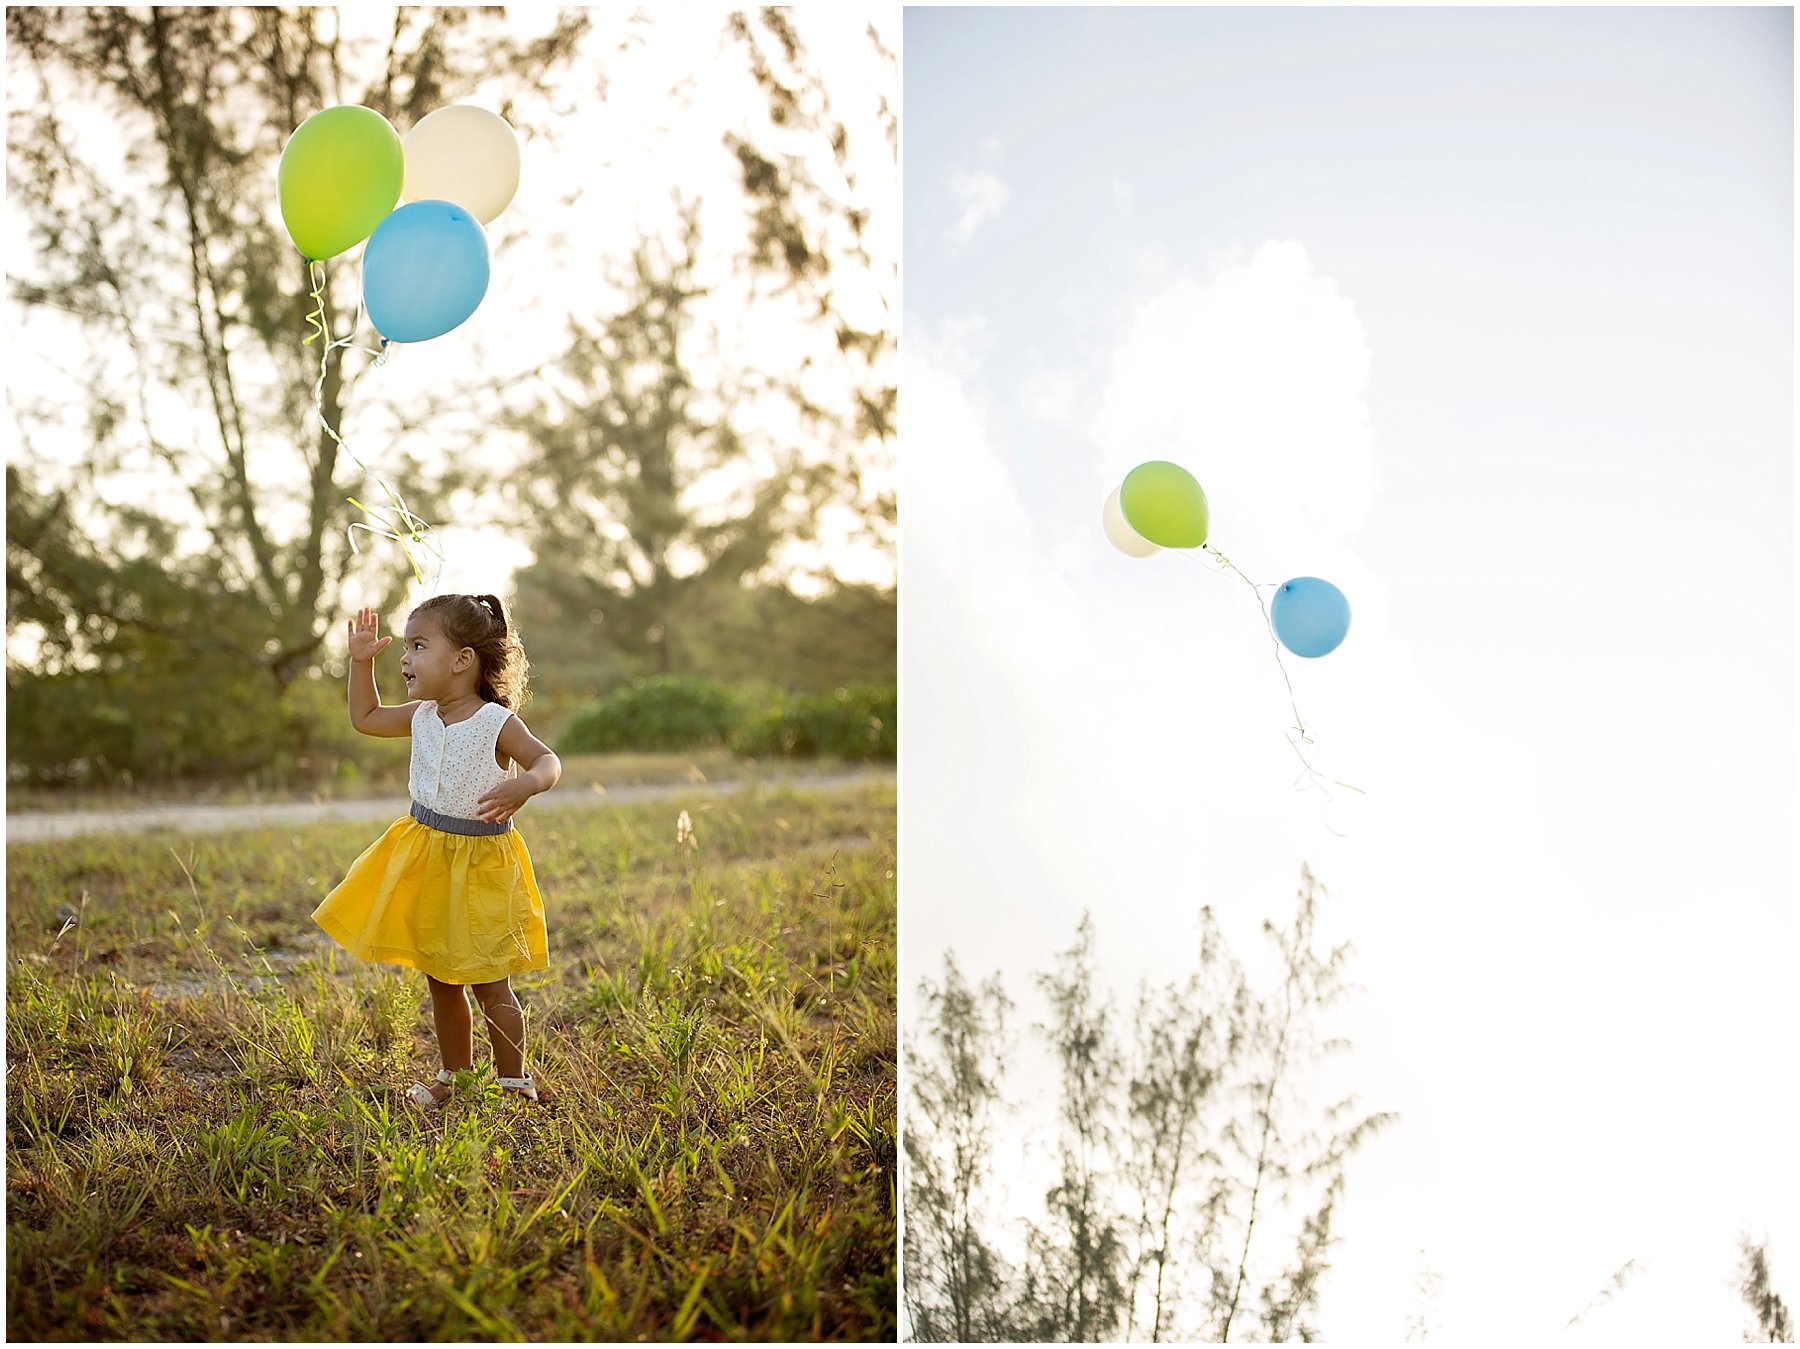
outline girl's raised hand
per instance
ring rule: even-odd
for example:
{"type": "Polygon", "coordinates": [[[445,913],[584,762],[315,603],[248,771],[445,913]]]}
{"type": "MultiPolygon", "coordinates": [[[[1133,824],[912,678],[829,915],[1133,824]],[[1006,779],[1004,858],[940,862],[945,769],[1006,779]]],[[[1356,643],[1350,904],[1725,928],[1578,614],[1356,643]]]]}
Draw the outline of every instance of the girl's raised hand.
{"type": "Polygon", "coordinates": [[[348,624],[349,636],[349,655],[352,660],[361,661],[371,660],[393,640],[391,636],[377,637],[378,616],[369,608],[362,608],[348,624]]]}

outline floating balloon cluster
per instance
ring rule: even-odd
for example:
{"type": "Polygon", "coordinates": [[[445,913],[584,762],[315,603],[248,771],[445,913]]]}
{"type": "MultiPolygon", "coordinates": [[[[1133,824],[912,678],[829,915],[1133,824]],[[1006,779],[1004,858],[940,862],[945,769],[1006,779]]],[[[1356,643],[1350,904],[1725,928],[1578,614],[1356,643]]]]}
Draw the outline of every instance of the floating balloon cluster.
{"type": "Polygon", "coordinates": [[[377,511],[350,497],[350,503],[380,523],[350,525],[349,541],[356,550],[356,529],[393,539],[405,549],[417,580],[424,580],[413,546],[428,548],[443,563],[430,526],[411,512],[395,489],[354,454],[323,414],[323,390],[330,351],[353,344],[353,336],[332,339],[325,324],[325,261],[363,243],[361,303],[381,340],[376,364],[384,362],[391,343],[418,343],[443,335],[466,321],[483,301],[491,275],[485,226],[507,208],[518,188],[521,158],[514,131],[502,117],[472,105],[447,105],[422,118],[403,139],[385,117],[366,106],[342,104],[313,114],[291,135],[278,164],[279,201],[284,223],[307,263],[314,304],[306,344],[325,336],[314,395],[315,415],[327,434],[385,490],[392,505],[377,511]]]}
{"type": "MultiPolygon", "coordinates": [[[[1311,576],[1298,576],[1272,587],[1253,582],[1209,542],[1210,512],[1206,495],[1193,475],[1177,464],[1159,460],[1139,464],[1109,496],[1102,510],[1103,529],[1110,542],[1127,557],[1146,558],[1165,550],[1203,549],[1223,568],[1242,578],[1262,601],[1261,589],[1274,588],[1274,597],[1264,608],[1265,618],[1278,645],[1301,658],[1319,658],[1340,647],[1350,627],[1350,608],[1344,593],[1331,583],[1311,576]]],[[[1312,767],[1311,739],[1295,707],[1295,748],[1305,768],[1302,776],[1318,787],[1335,780],[1323,779],[1312,767]]]]}
{"type": "MultiPolygon", "coordinates": [[[[1198,481],[1184,467],[1165,461],[1150,461],[1135,467],[1109,497],[1102,512],[1106,537],[1123,553],[1142,559],[1164,550],[1206,547],[1223,565],[1230,565],[1221,553],[1207,545],[1210,521],[1208,501],[1198,481]]],[[[1327,655],[1340,645],[1349,631],[1350,611],[1347,599],[1335,585],[1317,578],[1301,576],[1280,584],[1268,612],[1275,637],[1293,654],[1311,659],[1327,655]]]]}
{"type": "Polygon", "coordinates": [[[363,298],[371,321],[384,341],[421,342],[447,333],[471,316],[487,292],[490,255],[483,227],[511,203],[519,182],[520,154],[512,128],[499,115],[471,105],[451,105],[428,114],[402,139],[384,116],[362,105],[343,105],[322,110],[306,119],[287,142],[279,166],[279,201],[288,232],[310,265],[334,257],[367,240],[363,258],[363,298]]]}

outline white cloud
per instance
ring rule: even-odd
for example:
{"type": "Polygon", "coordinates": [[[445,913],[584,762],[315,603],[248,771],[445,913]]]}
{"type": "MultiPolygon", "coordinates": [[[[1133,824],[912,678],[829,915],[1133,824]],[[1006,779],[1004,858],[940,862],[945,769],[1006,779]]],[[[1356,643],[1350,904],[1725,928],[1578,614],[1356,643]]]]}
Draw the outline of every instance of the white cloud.
{"type": "MultiPolygon", "coordinates": [[[[1281,542],[1302,529],[1268,508],[1277,530],[1248,532],[1240,497],[1292,493],[1291,477],[1323,479],[1361,516],[1374,485],[1364,408],[1368,353],[1352,308],[1309,271],[1299,249],[1269,250],[1205,283],[1184,280],[1144,303],[1099,371],[1041,370],[1024,377],[1009,403],[1032,420],[1074,426],[1073,410],[1099,404],[1090,509],[1045,515],[1048,465],[1016,420],[989,420],[983,400],[985,325],[971,319],[908,338],[903,469],[910,904],[924,949],[954,945],[969,957],[1014,926],[1029,895],[1037,951],[1065,942],[1081,907],[1093,907],[1105,933],[1158,933],[1121,964],[1183,960],[1182,937],[1198,904],[1234,896],[1281,901],[1302,858],[1341,852],[1329,829],[1388,842],[1430,818],[1445,850],[1399,846],[1418,866],[1446,863],[1480,809],[1442,792],[1442,737],[1461,729],[1420,683],[1410,647],[1389,637],[1385,581],[1328,533],[1288,569],[1281,542]],[[1369,801],[1342,791],[1328,818],[1323,794],[1291,792],[1300,765],[1285,741],[1293,709],[1255,593],[1190,552],[1128,560],[1105,540],[1099,515],[1108,490],[1145,449],[1143,425],[1159,421],[1181,444],[1205,443],[1208,429],[1244,420],[1241,386],[1271,381],[1231,354],[1235,323],[1322,394],[1304,414],[1284,416],[1290,438],[1280,459],[1244,467],[1220,451],[1203,477],[1245,551],[1268,560],[1268,580],[1311,570],[1343,586],[1356,614],[1350,641],[1326,662],[1286,661],[1300,709],[1317,740],[1320,771],[1369,789],[1369,801]],[[970,823],[987,811],[1009,819],[1000,837],[1039,843],[988,850],[970,823]],[[1179,368],[1195,352],[1222,352],[1230,373],[1200,378],[1179,368]]],[[[1483,765],[1479,798],[1520,798],[1531,767],[1486,742],[1468,748],[1483,765]]]]}
{"type": "MultiPolygon", "coordinates": [[[[1408,1148],[1445,1150],[1453,1133],[1487,1130],[1489,1062],[1465,1046],[1550,1045],[1576,1009],[1553,989],[1507,1014],[1504,1044],[1490,1010],[1508,1004],[1509,980],[1543,963],[1542,933],[1556,928],[1577,950],[1556,956],[1558,973],[1573,975],[1598,935],[1572,931],[1569,882],[1547,863],[1530,753],[1472,729],[1422,682],[1410,645],[1391,636],[1386,580],[1343,545],[1375,490],[1365,405],[1370,357],[1352,306],[1292,246],[1264,249],[1203,282],[1183,278],[1130,314],[1095,392],[1068,371],[1076,405],[1099,393],[1092,509],[1073,519],[1045,518],[1032,438],[985,414],[983,372],[961,326],[953,350],[909,335],[904,449],[907,976],[934,975],[947,946],[975,976],[1001,968],[1014,995],[1028,998],[1030,972],[1046,969],[1088,908],[1115,988],[1168,978],[1190,964],[1194,913],[1214,903],[1234,948],[1254,962],[1262,917],[1282,915],[1303,859],[1339,894],[1327,922],[1358,941],[1357,977],[1383,993],[1354,1027],[1359,1079],[1371,1106],[1412,1112],[1408,1148]],[[1292,792],[1299,765],[1286,744],[1290,698],[1253,593],[1190,553],[1127,560],[1102,536],[1103,485],[1152,452],[1180,459],[1204,445],[1211,459],[1194,463],[1243,549],[1279,567],[1310,522],[1349,502],[1307,546],[1307,567],[1342,584],[1357,615],[1349,642],[1325,661],[1285,660],[1299,708],[1318,741],[1320,769],[1367,790],[1327,817],[1323,795],[1292,792]]],[[[1410,1269],[1412,1233],[1455,1220],[1429,1166],[1383,1177],[1394,1215],[1362,1220],[1372,1263],[1410,1269]]],[[[1529,1189],[1540,1155],[1494,1169],[1490,1198],[1529,1189]]],[[[1034,1053],[1020,1052],[1008,1088],[1027,1097],[1049,1079],[1034,1053]]]]}
{"type": "Polygon", "coordinates": [[[1331,279],[1316,273],[1303,246],[1289,241],[1261,245],[1248,259],[1227,261],[1210,278],[1180,277],[1137,305],[1112,356],[1108,384],[1093,428],[1101,450],[1099,488],[1104,494],[1140,461],[1171,458],[1199,478],[1212,509],[1212,542],[1226,554],[1254,539],[1258,565],[1304,575],[1322,544],[1351,538],[1366,516],[1376,487],[1372,437],[1365,395],[1371,371],[1371,353],[1353,306],[1331,279]]]}
{"type": "MultiPolygon", "coordinates": [[[[932,336],[907,334],[908,376],[903,386],[910,410],[926,408],[933,418],[950,415],[942,403],[948,392],[940,377],[951,377],[956,381],[972,383],[977,380],[983,358],[992,345],[992,338],[985,315],[974,314],[956,317],[942,324],[932,336]],[[913,355],[917,357],[917,369],[923,373],[918,377],[927,381],[926,388],[916,400],[911,376],[913,355]]],[[[958,434],[979,438],[979,414],[964,401],[972,428],[964,427],[958,434]]]]}
{"type": "Polygon", "coordinates": [[[909,912],[905,937],[919,943],[923,973],[935,973],[941,950],[952,946],[970,969],[991,966],[997,950],[1024,948],[1040,965],[1070,930],[1083,902],[1094,902],[1100,888],[1090,838],[1068,827],[1071,805],[1087,791],[1086,752],[1095,696],[1085,652],[1093,647],[1087,600],[1045,558],[1037,527],[980,398],[977,359],[965,344],[982,326],[971,320],[939,335],[909,331],[905,356],[902,452],[902,681],[908,712],[902,727],[907,802],[904,846],[909,912]]]}
{"type": "Polygon", "coordinates": [[[1010,197],[1009,189],[993,174],[985,170],[958,170],[949,177],[948,186],[960,209],[960,215],[948,231],[949,237],[958,242],[966,242],[986,222],[998,216],[1010,197]]]}
{"type": "MultiPolygon", "coordinates": [[[[1399,1109],[1401,1124],[1356,1163],[1324,1304],[1333,1338],[1397,1340],[1423,1247],[1443,1279],[1435,1326],[1451,1338],[1511,1340],[1560,1328],[1628,1257],[1646,1273],[1575,1332],[1625,1342],[1730,1336],[1742,1317],[1729,1282],[1736,1222],[1794,1241],[1800,1181],[1783,1136],[1795,1099],[1766,1069],[1797,1004],[1780,962],[1793,948],[1792,624],[1787,623],[1791,409],[1790,333],[1763,280],[1791,269],[1791,240],[1767,214],[1769,174],[1728,153],[1784,83],[1749,80],[1745,99],[1694,106],[1672,141],[1653,84],[1560,83],[1508,15],[1488,78],[1396,155],[1392,109],[1346,99],[1325,43],[1310,66],[1280,34],[1232,53],[1192,115],[1258,104],[1246,141],[1195,143],[1178,182],[1135,94],[1173,88],[1118,60],[1111,115],[1013,126],[1001,171],[1027,206],[1020,165],[1046,154],[1088,176],[1081,201],[1034,224],[1044,249],[1103,258],[1093,279],[1060,278],[1047,306],[1008,304],[1042,283],[1041,253],[994,249],[981,272],[909,273],[908,294],[935,319],[962,305],[994,316],[991,371],[962,380],[1036,540],[1092,644],[1074,655],[1106,695],[1044,722],[1039,738],[1063,738],[1080,719],[1104,726],[1059,819],[1104,861],[1106,882],[1091,895],[1103,961],[1125,978],[1179,961],[1194,899],[1211,897],[1240,931],[1280,903],[1302,856],[1337,893],[1329,913],[1355,941],[1354,1084],[1370,1107],[1399,1109]],[[1261,581],[1309,571],[1342,584],[1356,613],[1348,643],[1326,660],[1288,662],[1325,770],[1369,789],[1348,840],[1324,832],[1316,797],[1291,796],[1285,694],[1252,596],[1191,557],[1122,558],[1100,537],[1100,502],[1131,465],[1154,456],[1187,462],[1213,499],[1213,540],[1261,581]],[[1315,253],[1291,244],[1208,258],[1270,191],[1320,172],[1291,126],[1361,107],[1374,119],[1346,130],[1329,191],[1312,193],[1315,253]],[[1609,185],[1670,180],[1620,167],[1669,156],[1735,210],[1671,216],[1660,196],[1594,192],[1596,167],[1609,185]],[[1037,365],[1074,372],[1077,434],[1042,434],[1023,375],[1037,365]],[[1515,87],[1543,88],[1554,117],[1517,117],[1515,87]],[[1435,197],[1415,171],[1425,161],[1445,169],[1435,197]],[[1397,202],[1421,231],[1381,228],[1397,202]],[[1506,210],[1469,212],[1470,183],[1506,210]],[[1520,1282],[1520,1250],[1546,1275],[1520,1282]]],[[[905,943],[925,969],[929,934],[957,934],[966,971],[1005,967],[1023,1024],[1040,1011],[1019,946],[1067,942],[1069,903],[1049,888],[1016,939],[975,948],[960,939],[995,900],[979,890],[921,888],[907,869],[905,943]]],[[[1616,40],[1705,75],[1734,70],[1749,33],[1665,23],[1564,35],[1599,49],[1616,40]]],[[[952,816],[914,817],[931,711],[908,698],[907,849],[973,847],[952,816]]],[[[931,134],[965,145],[993,107],[965,102],[931,134]]],[[[996,798],[1024,776],[1006,752],[1011,733],[984,742],[996,798]]],[[[982,540],[965,537],[959,561],[967,588],[988,585],[982,540]]],[[[1070,653],[1034,647],[1013,657],[1021,684],[1070,653]]],[[[995,887],[1009,905],[1032,873],[995,887]]]]}
{"type": "Polygon", "coordinates": [[[1016,403],[1020,412],[1029,420],[1044,426],[1061,428],[1072,426],[1076,419],[1076,398],[1078,375],[1068,370],[1034,369],[1022,377],[1016,392],[1016,403]]]}

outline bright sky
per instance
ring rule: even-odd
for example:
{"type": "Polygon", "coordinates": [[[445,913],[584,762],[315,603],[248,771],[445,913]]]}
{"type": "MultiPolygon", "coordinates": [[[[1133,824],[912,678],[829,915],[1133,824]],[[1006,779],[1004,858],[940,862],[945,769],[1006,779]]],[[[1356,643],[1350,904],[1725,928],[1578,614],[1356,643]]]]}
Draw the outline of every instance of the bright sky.
{"type": "MultiPolygon", "coordinates": [[[[1630,1259],[1642,1272],[1572,1333],[1733,1341],[1744,1320],[1732,1283],[1739,1229],[1769,1237],[1778,1287],[1800,1289],[1800,1204],[1792,1144],[1795,923],[1792,10],[1782,9],[1357,9],[909,10],[905,30],[905,420],[902,443],[904,979],[937,978],[947,947],[971,976],[1001,970],[1027,1024],[1045,1014],[1030,986],[1092,910],[1103,964],[1121,993],[1190,967],[1195,911],[1211,902],[1245,956],[1264,917],[1286,919],[1303,861],[1332,889],[1325,934],[1356,941],[1355,1084],[1366,1104],[1403,1118],[1355,1164],[1322,1322],[1330,1338],[1402,1338],[1423,1267],[1440,1274],[1433,1330],[1466,1341],[1561,1331],[1630,1259]],[[1178,460],[1209,493],[1213,543],[1258,582],[1321,575],[1350,597],[1350,638],[1326,659],[1285,661],[1322,770],[1367,794],[1295,792],[1286,691],[1252,592],[1186,554],[1127,559],[1101,533],[1102,502],[1135,463],[1178,460]]],[[[1022,1210],[1042,1194],[1047,1156],[1008,1140],[997,1161],[1022,1210]]],[[[1036,1101],[1018,1127],[1053,1137],[1044,1056],[1020,1053],[1010,1084],[1036,1101]]]]}
{"type": "MultiPolygon", "coordinates": [[[[704,251],[698,279],[717,293],[699,312],[727,360],[793,372],[812,356],[809,394],[827,406],[845,402],[845,391],[823,372],[837,359],[830,329],[805,326],[794,304],[771,298],[746,309],[727,273],[746,236],[737,162],[722,140],[728,127],[746,133],[765,153],[805,155],[823,184],[868,208],[866,273],[841,264],[832,276],[847,319],[870,329],[897,323],[899,231],[898,167],[882,121],[881,100],[897,105],[899,80],[868,38],[872,27],[892,51],[900,42],[897,5],[847,5],[806,10],[794,19],[810,63],[826,83],[832,112],[846,127],[855,184],[848,187],[816,139],[773,132],[739,45],[724,37],[724,7],[596,7],[600,64],[580,62],[556,94],[567,113],[548,136],[521,138],[522,180],[512,204],[487,227],[493,263],[489,288],[474,316],[440,339],[396,348],[387,367],[369,374],[341,430],[355,453],[376,472],[391,472],[407,452],[428,457],[444,437],[442,425],[403,435],[381,404],[415,413],[425,398],[449,396],[475,376],[534,371],[566,346],[566,314],[593,321],[611,302],[607,268],[625,269],[640,232],[656,233],[674,219],[673,193],[700,200],[704,251]]],[[[433,519],[446,560],[436,589],[504,590],[513,569],[530,559],[505,510],[486,500],[470,503],[468,516],[433,519]]],[[[96,357],[90,336],[71,320],[40,310],[9,337],[8,391],[40,394],[81,407],[76,375],[96,357]]],[[[784,560],[848,580],[893,584],[893,549],[855,535],[856,517],[834,507],[821,520],[819,545],[794,545],[784,560]]],[[[778,446],[813,443],[817,454],[844,452],[818,443],[782,398],[772,397],[734,407],[751,458],[778,446]]],[[[346,39],[371,43],[346,92],[352,98],[394,29],[394,6],[359,6],[341,12],[346,39]]],[[[107,115],[66,98],[57,106],[82,151],[117,157],[119,140],[107,115]]],[[[156,492],[178,513],[186,494],[147,464],[111,480],[106,491],[140,500],[156,492]]],[[[195,413],[177,400],[163,400],[155,409],[164,439],[185,443],[195,413]]],[[[891,450],[860,447],[870,491],[892,482],[891,450]]],[[[336,295],[360,284],[360,247],[332,264],[330,283],[336,295]]],[[[345,493],[377,505],[386,498],[347,463],[338,472],[345,493]]],[[[261,476],[301,481],[298,457],[265,455],[261,476]]],[[[21,216],[7,213],[8,271],[29,245],[21,216]]],[[[549,28],[549,12],[524,7],[511,20],[524,38],[549,28]]],[[[515,447],[490,439],[475,450],[498,465],[515,447]]],[[[395,544],[358,536],[366,550],[387,550],[396,568],[407,565],[395,544]]],[[[497,85],[460,100],[495,109],[502,90],[497,85]]],[[[73,414],[67,456],[81,449],[83,416],[73,414]]],[[[9,84],[9,97],[36,92],[32,76],[9,84]]],[[[359,340],[372,348],[377,340],[365,318],[359,340]]],[[[33,448],[54,453],[59,447],[42,439],[33,448]]]]}

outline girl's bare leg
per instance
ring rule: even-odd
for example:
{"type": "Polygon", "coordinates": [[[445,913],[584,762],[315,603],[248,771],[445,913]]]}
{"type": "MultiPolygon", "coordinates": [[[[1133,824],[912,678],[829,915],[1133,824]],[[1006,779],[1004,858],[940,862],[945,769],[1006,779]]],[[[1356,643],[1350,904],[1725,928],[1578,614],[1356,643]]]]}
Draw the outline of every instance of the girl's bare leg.
{"type": "MultiPolygon", "coordinates": [[[[465,986],[444,983],[426,975],[431,994],[434,1025],[444,1067],[452,1072],[473,1068],[473,1036],[472,1017],[465,986]]],[[[441,1101],[448,1098],[453,1089],[449,1084],[433,1083],[428,1086],[435,1099],[441,1101]]]]}
{"type": "Polygon", "coordinates": [[[517,1078],[524,1075],[524,1030],[522,1010],[507,978],[494,982],[472,985],[473,990],[487,1020],[496,1076],[517,1078]]]}

